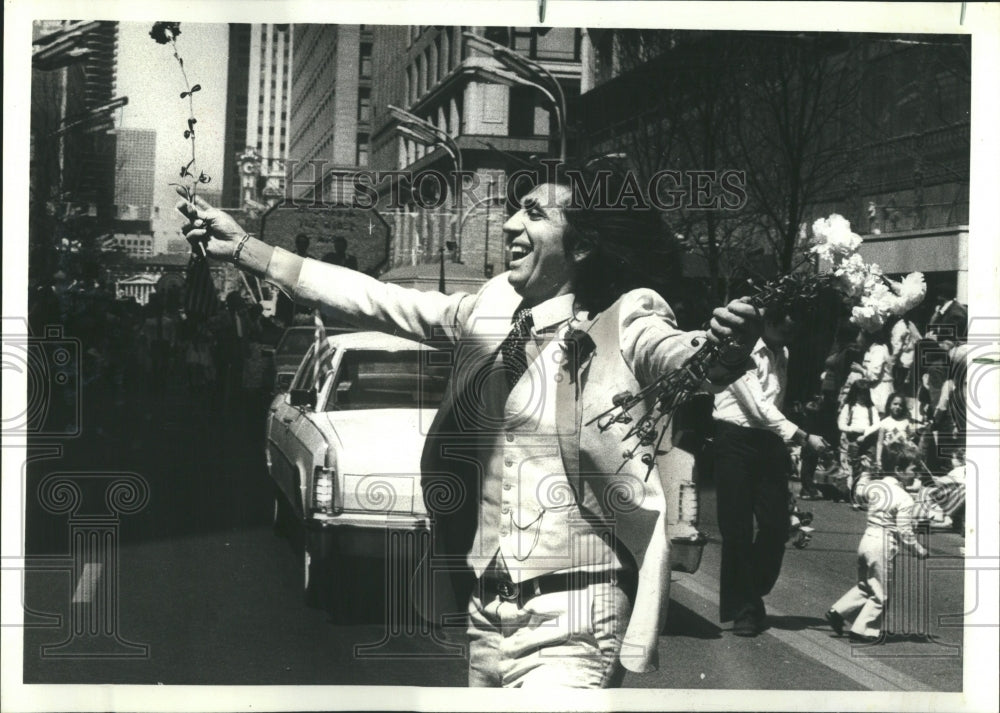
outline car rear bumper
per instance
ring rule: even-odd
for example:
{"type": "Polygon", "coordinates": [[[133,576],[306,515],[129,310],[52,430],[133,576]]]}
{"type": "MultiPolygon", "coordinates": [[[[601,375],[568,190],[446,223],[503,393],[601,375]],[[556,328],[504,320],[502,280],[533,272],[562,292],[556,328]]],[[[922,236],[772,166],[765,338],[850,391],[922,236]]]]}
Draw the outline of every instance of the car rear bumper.
{"type": "Polygon", "coordinates": [[[333,540],[338,553],[345,556],[383,558],[392,553],[408,551],[415,545],[419,551],[429,535],[429,523],[427,518],[418,516],[390,516],[365,513],[345,513],[335,516],[314,516],[305,522],[311,537],[326,540],[333,540]]]}

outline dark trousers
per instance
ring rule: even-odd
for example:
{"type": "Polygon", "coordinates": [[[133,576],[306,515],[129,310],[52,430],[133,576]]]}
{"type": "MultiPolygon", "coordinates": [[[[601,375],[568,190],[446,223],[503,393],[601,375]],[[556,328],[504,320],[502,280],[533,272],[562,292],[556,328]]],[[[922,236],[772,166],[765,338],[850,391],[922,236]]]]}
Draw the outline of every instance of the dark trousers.
{"type": "Polygon", "coordinates": [[[763,613],[762,597],[770,592],[779,575],[789,530],[789,505],[788,480],[791,466],[787,448],[779,436],[767,431],[742,427],[716,420],[714,478],[717,490],[718,519],[722,540],[720,587],[720,621],[727,622],[747,613],[763,613]],[[756,537],[754,533],[754,519],[757,527],[756,537]]]}

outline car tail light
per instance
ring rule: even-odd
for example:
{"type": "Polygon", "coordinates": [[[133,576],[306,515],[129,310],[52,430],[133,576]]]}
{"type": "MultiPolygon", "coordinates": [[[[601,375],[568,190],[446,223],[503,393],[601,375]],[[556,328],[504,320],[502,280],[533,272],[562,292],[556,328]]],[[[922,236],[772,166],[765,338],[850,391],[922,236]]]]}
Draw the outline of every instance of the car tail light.
{"type": "Polygon", "coordinates": [[[312,501],[314,512],[326,514],[338,514],[341,509],[336,496],[337,486],[336,469],[332,467],[317,466],[314,471],[312,501]]]}

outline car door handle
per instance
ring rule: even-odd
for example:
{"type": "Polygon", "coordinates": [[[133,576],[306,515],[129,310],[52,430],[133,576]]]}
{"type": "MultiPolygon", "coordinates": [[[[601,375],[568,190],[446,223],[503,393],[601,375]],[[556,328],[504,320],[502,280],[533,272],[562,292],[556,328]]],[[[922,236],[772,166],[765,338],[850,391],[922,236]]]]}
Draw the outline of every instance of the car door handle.
{"type": "Polygon", "coordinates": [[[283,423],[287,424],[291,423],[294,419],[294,417],[284,417],[281,419],[283,423]]]}

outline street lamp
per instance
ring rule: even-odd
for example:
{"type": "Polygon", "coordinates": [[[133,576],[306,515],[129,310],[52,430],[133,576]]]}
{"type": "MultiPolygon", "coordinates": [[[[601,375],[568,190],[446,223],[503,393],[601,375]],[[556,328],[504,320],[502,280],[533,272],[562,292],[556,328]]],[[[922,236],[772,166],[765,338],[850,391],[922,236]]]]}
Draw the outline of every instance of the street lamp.
{"type": "MultiPolygon", "coordinates": [[[[462,158],[461,151],[451,136],[432,123],[394,105],[388,105],[387,109],[392,117],[397,121],[396,132],[420,144],[427,146],[438,146],[445,150],[453,160],[456,170],[455,191],[453,197],[456,219],[460,211],[460,196],[462,188],[462,158]]],[[[440,247],[440,260],[439,291],[445,292],[445,250],[456,250],[456,255],[460,260],[462,239],[462,222],[455,220],[455,242],[448,241],[440,247]]]]}
{"type": "MultiPolygon", "coordinates": [[[[564,162],[566,157],[566,100],[564,90],[556,78],[540,64],[529,59],[509,48],[472,32],[465,31],[463,35],[470,46],[494,58],[522,84],[526,86],[531,86],[543,92],[555,108],[560,136],[560,160],[564,162]]],[[[502,72],[502,84],[510,80],[506,72],[502,72]]],[[[488,71],[485,73],[494,73],[498,70],[488,71]]]]}

